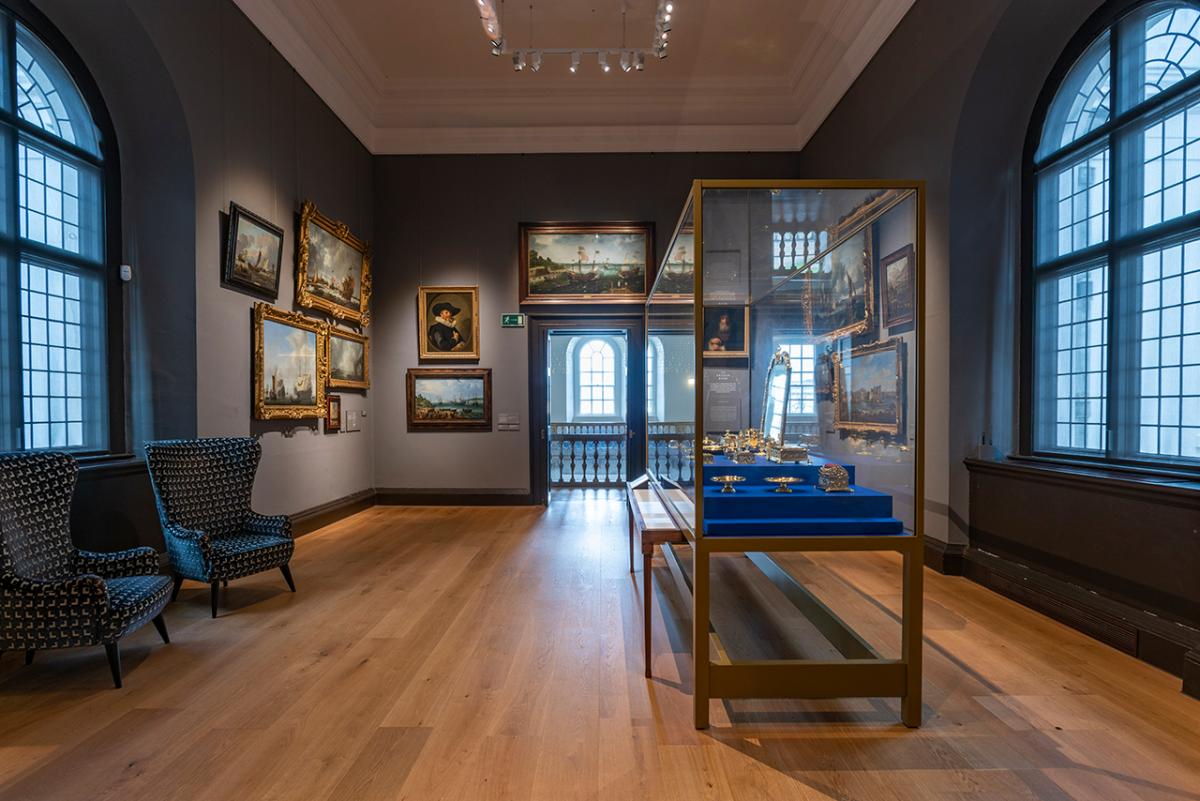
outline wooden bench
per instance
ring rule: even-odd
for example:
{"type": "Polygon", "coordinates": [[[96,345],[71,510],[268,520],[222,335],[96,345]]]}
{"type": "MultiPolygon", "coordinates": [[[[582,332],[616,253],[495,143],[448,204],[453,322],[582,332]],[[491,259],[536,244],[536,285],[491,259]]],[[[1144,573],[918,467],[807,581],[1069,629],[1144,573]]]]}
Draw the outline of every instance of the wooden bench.
{"type": "Polygon", "coordinates": [[[625,484],[629,518],[629,546],[630,572],[635,573],[635,547],[640,547],[643,559],[643,612],[645,677],[652,678],[652,645],[651,641],[652,623],[652,562],[655,545],[686,542],[683,532],[678,527],[646,478],[643,477],[625,484]]]}

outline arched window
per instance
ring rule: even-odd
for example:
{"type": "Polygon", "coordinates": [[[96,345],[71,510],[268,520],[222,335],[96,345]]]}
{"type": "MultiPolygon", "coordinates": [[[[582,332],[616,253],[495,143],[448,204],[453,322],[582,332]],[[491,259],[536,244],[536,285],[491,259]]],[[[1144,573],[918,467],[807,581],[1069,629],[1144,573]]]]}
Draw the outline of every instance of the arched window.
{"type": "Polygon", "coordinates": [[[109,450],[108,356],[106,298],[110,284],[106,264],[106,223],[104,188],[107,164],[101,135],[82,92],[63,61],[43,39],[0,7],[0,56],[7,88],[0,90],[0,164],[16,179],[0,181],[0,271],[8,288],[0,299],[0,316],[10,333],[0,356],[5,403],[0,404],[0,445],[7,449],[68,449],[85,452],[109,450]]]}
{"type": "Polygon", "coordinates": [[[1097,31],[1044,94],[1031,133],[1028,170],[1032,178],[1030,267],[1025,284],[1032,351],[1026,369],[1023,445],[1027,451],[1123,463],[1200,467],[1200,2],[1143,2],[1097,31]]]}
{"type": "Polygon", "coordinates": [[[647,365],[646,376],[646,408],[649,419],[653,421],[662,421],[664,417],[664,406],[665,396],[662,390],[664,381],[665,363],[664,349],[661,336],[651,336],[647,339],[646,356],[647,365]]]}
{"type": "Polygon", "coordinates": [[[616,361],[614,348],[607,339],[596,338],[585,341],[578,349],[577,389],[578,417],[598,416],[610,417],[617,415],[616,396],[616,361]]]}

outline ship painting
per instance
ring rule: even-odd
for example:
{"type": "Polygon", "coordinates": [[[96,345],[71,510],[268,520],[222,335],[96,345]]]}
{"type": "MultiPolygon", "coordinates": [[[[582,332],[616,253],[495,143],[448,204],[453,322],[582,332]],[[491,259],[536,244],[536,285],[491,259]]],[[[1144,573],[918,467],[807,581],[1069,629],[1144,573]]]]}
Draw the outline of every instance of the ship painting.
{"type": "Polygon", "coordinates": [[[569,231],[555,229],[542,231],[531,225],[524,233],[524,266],[526,287],[525,298],[529,303],[544,300],[589,300],[630,301],[644,298],[646,291],[650,236],[646,230],[603,231],[589,232],[582,229],[569,231]]]}
{"type": "Polygon", "coordinates": [[[268,319],[264,322],[263,335],[264,372],[263,399],[265,404],[273,406],[307,406],[316,404],[317,357],[317,334],[268,319]]]}
{"type": "Polygon", "coordinates": [[[358,310],[360,301],[360,279],[363,257],[361,253],[318,225],[310,225],[308,231],[308,260],[306,274],[307,289],[310,293],[343,306],[358,310]]]}
{"type": "Polygon", "coordinates": [[[693,232],[681,231],[673,244],[669,255],[655,284],[656,295],[690,295],[694,293],[695,281],[695,267],[694,256],[691,252],[694,242],[693,232]]]}

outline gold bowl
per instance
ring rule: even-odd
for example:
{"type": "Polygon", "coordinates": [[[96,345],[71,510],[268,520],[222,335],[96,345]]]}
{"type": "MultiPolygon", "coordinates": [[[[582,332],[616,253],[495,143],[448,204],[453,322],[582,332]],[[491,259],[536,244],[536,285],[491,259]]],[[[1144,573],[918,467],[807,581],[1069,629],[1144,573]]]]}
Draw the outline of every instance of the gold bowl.
{"type": "Polygon", "coordinates": [[[724,475],[712,477],[712,481],[716,483],[720,483],[724,485],[720,491],[723,493],[734,493],[736,491],[732,485],[736,483],[741,483],[746,480],[744,476],[738,475],[724,475]]]}
{"type": "Polygon", "coordinates": [[[791,484],[804,482],[802,478],[795,476],[772,476],[764,478],[766,482],[778,485],[772,492],[781,493],[791,493],[792,491],[789,486],[791,484]]]}

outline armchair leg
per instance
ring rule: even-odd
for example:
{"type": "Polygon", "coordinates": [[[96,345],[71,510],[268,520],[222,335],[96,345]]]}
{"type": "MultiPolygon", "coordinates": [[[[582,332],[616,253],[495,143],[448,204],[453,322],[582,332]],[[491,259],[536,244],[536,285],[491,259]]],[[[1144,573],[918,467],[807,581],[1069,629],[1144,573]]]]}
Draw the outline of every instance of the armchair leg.
{"type": "Polygon", "coordinates": [[[296,589],[293,578],[291,574],[289,565],[285,564],[280,567],[280,570],[292,593],[296,592],[296,589]]]}
{"type": "Polygon", "coordinates": [[[161,638],[165,644],[169,644],[170,642],[165,622],[161,613],[153,618],[152,621],[161,638]]]}
{"type": "Polygon", "coordinates": [[[122,688],[122,675],[118,642],[105,643],[105,648],[109,663],[115,688],[119,689],[122,688]]]}
{"type": "Polygon", "coordinates": [[[211,615],[214,620],[217,616],[218,604],[219,601],[220,581],[211,581],[211,615]]]}
{"type": "Polygon", "coordinates": [[[171,602],[175,602],[177,599],[184,579],[182,575],[176,572],[173,576],[173,588],[171,596],[171,602]]]}
{"type": "Polygon", "coordinates": [[[33,649],[27,649],[25,655],[25,665],[27,666],[32,664],[34,660],[35,650],[33,649]]]}

